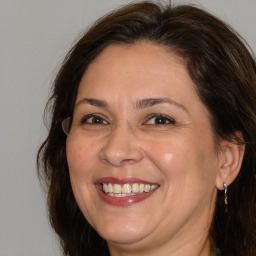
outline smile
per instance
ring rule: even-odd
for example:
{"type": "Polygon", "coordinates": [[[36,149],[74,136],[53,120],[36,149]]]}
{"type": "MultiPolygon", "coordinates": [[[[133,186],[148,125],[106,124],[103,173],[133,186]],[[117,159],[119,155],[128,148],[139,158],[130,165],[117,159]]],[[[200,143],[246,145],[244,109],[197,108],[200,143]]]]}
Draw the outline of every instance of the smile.
{"type": "Polygon", "coordinates": [[[140,183],[134,183],[130,184],[128,183],[121,185],[123,184],[111,183],[102,183],[102,191],[106,194],[110,196],[118,197],[135,196],[138,194],[148,193],[158,188],[158,185],[153,185],[140,183]]]}
{"type": "Polygon", "coordinates": [[[160,186],[157,184],[133,178],[121,179],[110,177],[106,177],[98,180],[95,184],[97,190],[100,197],[104,202],[113,206],[118,206],[122,207],[125,206],[130,206],[134,204],[142,201],[152,196],[153,194],[160,186]]]}

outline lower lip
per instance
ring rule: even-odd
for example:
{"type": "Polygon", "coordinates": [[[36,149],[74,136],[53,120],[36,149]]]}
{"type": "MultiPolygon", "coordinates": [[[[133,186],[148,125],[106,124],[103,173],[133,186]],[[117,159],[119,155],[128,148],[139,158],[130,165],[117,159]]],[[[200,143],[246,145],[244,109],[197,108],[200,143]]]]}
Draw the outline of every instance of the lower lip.
{"type": "Polygon", "coordinates": [[[151,191],[147,193],[139,194],[131,196],[121,197],[110,196],[104,193],[101,189],[101,185],[97,184],[96,187],[100,197],[104,202],[113,206],[123,207],[130,206],[145,200],[151,196],[157,189],[151,191]]]}

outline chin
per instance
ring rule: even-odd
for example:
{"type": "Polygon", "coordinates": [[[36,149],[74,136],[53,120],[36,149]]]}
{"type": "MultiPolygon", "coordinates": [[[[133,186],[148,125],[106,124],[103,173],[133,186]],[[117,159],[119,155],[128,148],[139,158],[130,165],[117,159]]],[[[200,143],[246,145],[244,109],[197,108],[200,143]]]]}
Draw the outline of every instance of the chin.
{"type": "Polygon", "coordinates": [[[96,230],[100,235],[102,237],[109,243],[109,242],[119,244],[130,244],[138,242],[142,240],[146,237],[151,233],[151,230],[141,226],[141,227],[135,224],[128,224],[128,223],[124,225],[117,224],[119,225],[111,225],[109,224],[102,227],[96,228],[96,230]]]}

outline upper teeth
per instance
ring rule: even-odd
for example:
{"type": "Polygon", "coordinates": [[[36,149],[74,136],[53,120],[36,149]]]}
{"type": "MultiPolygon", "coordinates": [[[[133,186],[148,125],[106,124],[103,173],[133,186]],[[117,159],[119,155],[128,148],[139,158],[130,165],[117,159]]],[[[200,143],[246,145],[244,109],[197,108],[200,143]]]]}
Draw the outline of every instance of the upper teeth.
{"type": "Polygon", "coordinates": [[[137,183],[120,185],[120,184],[105,183],[101,184],[103,185],[102,190],[103,188],[103,192],[107,193],[122,194],[129,194],[138,193],[149,192],[157,188],[158,186],[158,185],[140,184],[137,183]]]}

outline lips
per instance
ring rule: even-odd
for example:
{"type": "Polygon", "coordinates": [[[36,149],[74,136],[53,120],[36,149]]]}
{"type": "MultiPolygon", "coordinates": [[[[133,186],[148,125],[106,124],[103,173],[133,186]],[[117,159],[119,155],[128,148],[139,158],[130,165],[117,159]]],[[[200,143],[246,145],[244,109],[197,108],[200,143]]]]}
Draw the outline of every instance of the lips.
{"type": "Polygon", "coordinates": [[[142,201],[148,198],[159,188],[158,184],[145,181],[138,179],[133,178],[123,179],[119,179],[111,177],[107,177],[97,180],[95,185],[100,197],[104,202],[109,204],[113,206],[130,206],[134,204],[142,201]]]}

